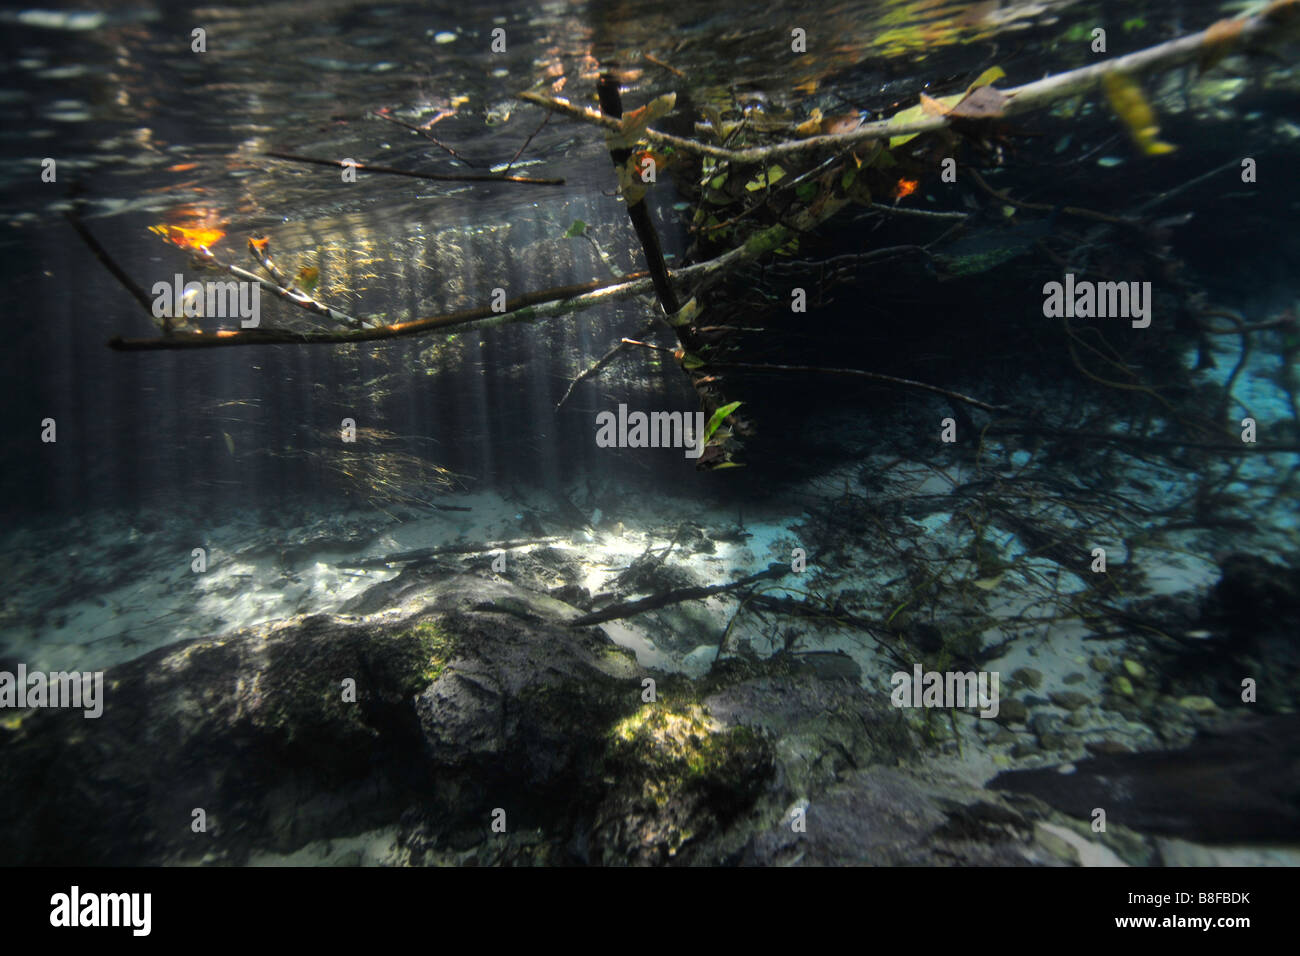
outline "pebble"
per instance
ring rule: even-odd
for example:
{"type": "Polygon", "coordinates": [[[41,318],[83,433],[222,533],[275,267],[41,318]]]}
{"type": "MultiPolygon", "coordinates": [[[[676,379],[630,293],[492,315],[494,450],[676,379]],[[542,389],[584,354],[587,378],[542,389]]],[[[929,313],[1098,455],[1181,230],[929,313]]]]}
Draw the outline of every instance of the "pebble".
{"type": "Polygon", "coordinates": [[[1089,665],[1092,670],[1099,673],[1108,673],[1111,668],[1111,663],[1109,659],[1101,656],[1095,656],[1090,659],[1089,665]]]}
{"type": "Polygon", "coordinates": [[[1034,714],[1028,723],[1028,727],[1035,735],[1040,737],[1052,734],[1060,734],[1064,728],[1064,721],[1059,715],[1045,713],[1034,714]]]}
{"type": "Polygon", "coordinates": [[[1178,702],[1179,706],[1197,713],[1206,714],[1216,712],[1218,709],[1217,704],[1209,697],[1196,695],[1198,696],[1188,696],[1181,698],[1178,702]]]}
{"type": "Polygon", "coordinates": [[[1056,706],[1071,711],[1077,711],[1089,703],[1088,695],[1075,691],[1063,691],[1061,692],[1054,692],[1049,695],[1050,702],[1056,706]]]}
{"type": "Polygon", "coordinates": [[[1041,685],[1043,677],[1042,672],[1036,669],[1030,668],[1020,668],[1012,673],[1012,680],[1024,686],[1034,689],[1038,689],[1041,685]]]}
{"type": "Polygon", "coordinates": [[[999,724],[1016,723],[1023,723],[1026,719],[1028,710],[1025,704],[1014,698],[999,701],[999,712],[995,719],[999,724]]]}
{"type": "Polygon", "coordinates": [[[1084,682],[1087,677],[1082,673],[1074,672],[1062,678],[1065,685],[1072,685],[1084,682]]]}
{"type": "Polygon", "coordinates": [[[1131,659],[1126,658],[1123,662],[1123,666],[1128,675],[1135,680],[1140,681],[1144,680],[1146,676],[1146,671],[1143,665],[1131,659]]]}

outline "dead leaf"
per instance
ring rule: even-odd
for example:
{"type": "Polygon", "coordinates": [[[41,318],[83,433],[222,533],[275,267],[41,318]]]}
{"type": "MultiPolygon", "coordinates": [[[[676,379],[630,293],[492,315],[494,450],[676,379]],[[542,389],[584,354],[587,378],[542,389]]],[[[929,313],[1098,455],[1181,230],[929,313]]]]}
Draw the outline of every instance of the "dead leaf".
{"type": "Polygon", "coordinates": [[[970,119],[989,119],[1003,117],[1008,98],[1005,93],[991,86],[986,85],[974,89],[961,100],[950,112],[951,117],[970,119]]]}
{"type": "Polygon", "coordinates": [[[920,93],[920,104],[924,113],[933,116],[945,116],[951,112],[952,107],[940,100],[931,97],[924,93],[920,93]]]}

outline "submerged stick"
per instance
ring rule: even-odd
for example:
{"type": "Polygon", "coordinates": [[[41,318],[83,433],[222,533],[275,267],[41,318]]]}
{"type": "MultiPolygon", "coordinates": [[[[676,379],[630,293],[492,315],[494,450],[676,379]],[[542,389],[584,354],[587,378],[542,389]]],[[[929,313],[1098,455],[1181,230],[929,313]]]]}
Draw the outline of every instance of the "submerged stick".
{"type": "MultiPolygon", "coordinates": [[[[392,564],[409,563],[416,562],[443,555],[488,553],[500,550],[509,550],[561,540],[554,536],[540,538],[514,539],[498,542],[475,544],[447,545],[395,553],[359,562],[341,563],[336,567],[352,569],[383,569],[392,564]]],[[[470,510],[467,508],[444,508],[444,510],[470,510]]]]}
{"type": "Polygon", "coordinates": [[[497,182],[507,182],[542,185],[564,185],[566,180],[562,178],[544,178],[490,173],[476,174],[445,174],[425,173],[351,161],[335,160],[304,156],[280,151],[268,151],[264,155],[271,157],[310,164],[340,168],[352,168],[358,171],[401,176],[434,181],[497,182]]]}
{"type": "MultiPolygon", "coordinates": [[[[667,315],[673,315],[680,311],[681,306],[669,277],[658,236],[645,201],[645,195],[635,196],[624,194],[627,210],[645,255],[648,269],[661,305],[667,315]]],[[[598,82],[598,93],[602,112],[607,116],[621,120],[623,112],[617,80],[610,73],[602,73],[598,82]]],[[[624,170],[631,158],[631,150],[626,148],[610,148],[609,154],[616,169],[624,170]]]]}
{"type": "Polygon", "coordinates": [[[572,627],[586,626],[627,617],[666,606],[743,588],[763,580],[778,579],[792,572],[788,564],[772,563],[767,569],[730,584],[679,589],[633,601],[614,604],[600,610],[569,620],[566,625],[572,627]]]}
{"type": "MultiPolygon", "coordinates": [[[[144,339],[112,338],[108,346],[119,351],[173,350],[280,344],[344,344],[352,342],[384,340],[423,334],[449,333],[469,324],[484,328],[557,316],[651,291],[654,283],[643,273],[636,273],[613,280],[597,280],[580,285],[530,292],[507,301],[502,312],[485,307],[381,326],[340,330],[314,330],[228,329],[144,339]]],[[[674,277],[679,280],[706,280],[758,255],[759,251],[747,244],[714,259],[678,270],[674,277]]]]}
{"type": "Polygon", "coordinates": [[[718,363],[706,362],[703,367],[710,368],[764,371],[815,373],[845,375],[865,378],[893,385],[932,392],[953,400],[991,412],[1008,411],[1011,407],[1003,405],[993,405],[954,391],[914,380],[856,369],[784,365],[760,363],[718,363]]]}

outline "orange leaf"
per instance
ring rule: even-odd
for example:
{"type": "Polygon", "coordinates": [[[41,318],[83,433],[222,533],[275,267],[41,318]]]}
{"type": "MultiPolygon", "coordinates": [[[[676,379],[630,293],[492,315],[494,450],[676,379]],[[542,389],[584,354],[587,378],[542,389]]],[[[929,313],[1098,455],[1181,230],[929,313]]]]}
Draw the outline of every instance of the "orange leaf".
{"type": "Polygon", "coordinates": [[[905,198],[915,192],[920,182],[916,180],[901,179],[897,181],[894,198],[899,199],[905,198]]]}
{"type": "Polygon", "coordinates": [[[948,114],[951,110],[951,108],[938,100],[929,96],[924,93],[920,93],[920,102],[923,112],[930,115],[941,116],[948,114]]]}
{"type": "Polygon", "coordinates": [[[161,236],[179,247],[196,251],[214,244],[224,237],[225,233],[220,230],[208,228],[189,228],[165,224],[149,227],[150,231],[161,236]]]}

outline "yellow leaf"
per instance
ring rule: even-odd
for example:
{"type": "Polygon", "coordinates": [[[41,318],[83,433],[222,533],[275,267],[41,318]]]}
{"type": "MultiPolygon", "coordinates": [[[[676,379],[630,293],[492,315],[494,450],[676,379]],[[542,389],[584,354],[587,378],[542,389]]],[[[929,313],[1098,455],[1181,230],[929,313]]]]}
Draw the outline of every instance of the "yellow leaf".
{"type": "Polygon", "coordinates": [[[981,87],[990,85],[1000,79],[1004,78],[1006,75],[1005,71],[999,66],[996,65],[985,70],[967,89],[967,93],[981,87]]]}
{"type": "Polygon", "coordinates": [[[1175,147],[1158,139],[1159,127],[1155,113],[1137,83],[1129,77],[1114,71],[1104,76],[1102,81],[1104,90],[1111,107],[1127,128],[1135,144],[1147,155],[1165,154],[1173,151],[1175,147]]]}
{"type": "Polygon", "coordinates": [[[692,297],[679,311],[668,319],[670,325],[677,327],[688,325],[692,322],[701,314],[702,310],[696,298],[692,297]]]}
{"type": "Polygon", "coordinates": [[[166,224],[161,224],[149,227],[149,231],[159,235],[182,248],[196,250],[205,247],[209,247],[224,237],[225,233],[217,229],[205,228],[190,228],[166,224]]]}
{"type": "Polygon", "coordinates": [[[795,131],[799,136],[810,136],[818,134],[821,130],[822,112],[819,108],[814,108],[811,112],[808,120],[796,126],[795,131]]]}

